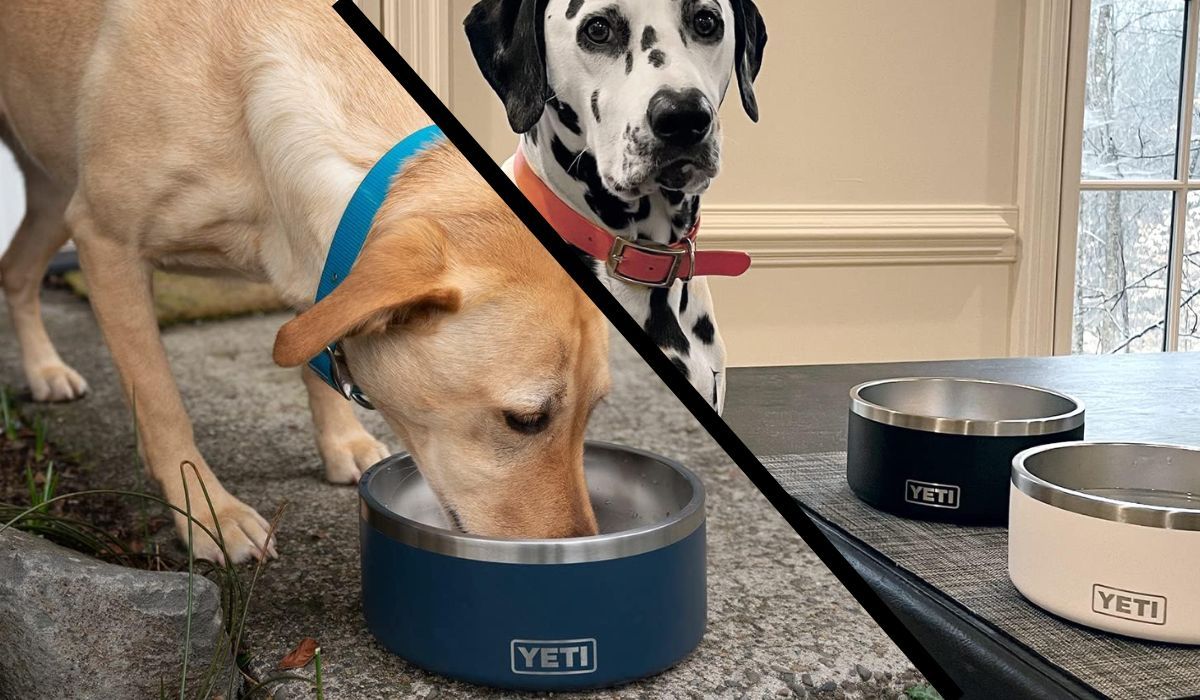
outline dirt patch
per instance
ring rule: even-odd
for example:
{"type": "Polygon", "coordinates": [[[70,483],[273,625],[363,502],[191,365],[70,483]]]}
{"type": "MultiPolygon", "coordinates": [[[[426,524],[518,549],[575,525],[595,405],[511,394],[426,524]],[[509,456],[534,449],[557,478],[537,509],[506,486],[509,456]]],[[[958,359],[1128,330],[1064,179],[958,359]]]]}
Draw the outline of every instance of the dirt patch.
{"type": "MultiPolygon", "coordinates": [[[[7,389],[0,391],[0,526],[33,505],[44,504],[41,511],[25,516],[18,527],[43,536],[57,543],[113,563],[150,570],[179,570],[187,567],[171,537],[170,522],[159,505],[140,499],[111,493],[95,493],[52,500],[59,496],[106,489],[106,485],[70,455],[58,449],[46,431],[45,422],[35,406],[7,389]]],[[[135,455],[130,455],[132,469],[135,455]]]]}

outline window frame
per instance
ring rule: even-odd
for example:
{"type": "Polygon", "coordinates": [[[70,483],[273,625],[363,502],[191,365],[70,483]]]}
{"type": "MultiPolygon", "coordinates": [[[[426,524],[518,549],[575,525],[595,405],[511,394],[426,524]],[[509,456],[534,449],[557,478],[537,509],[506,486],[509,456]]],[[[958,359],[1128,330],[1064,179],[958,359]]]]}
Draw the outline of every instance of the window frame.
{"type": "Polygon", "coordinates": [[[1064,134],[1064,160],[1059,233],[1058,270],[1056,286],[1054,354],[1072,354],[1079,214],[1082,193],[1086,191],[1145,191],[1168,192],[1172,195],[1172,222],[1167,281],[1167,303],[1164,333],[1164,351],[1178,351],[1183,295],[1183,272],[1188,233],[1185,228],[1189,193],[1200,192],[1200,176],[1191,176],[1191,144],[1197,73],[1197,54],[1200,43],[1200,7],[1197,0],[1185,0],[1184,45],[1176,146],[1176,177],[1168,180],[1084,180],[1082,175],[1083,153],[1083,136],[1092,0],[1072,0],[1068,59],[1067,99],[1064,134]]]}

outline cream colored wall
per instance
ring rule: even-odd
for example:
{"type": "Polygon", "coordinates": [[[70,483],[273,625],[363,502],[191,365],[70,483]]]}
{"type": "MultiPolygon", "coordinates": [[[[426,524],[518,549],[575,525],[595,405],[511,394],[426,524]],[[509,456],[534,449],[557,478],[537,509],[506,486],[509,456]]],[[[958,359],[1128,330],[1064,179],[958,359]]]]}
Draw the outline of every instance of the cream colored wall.
{"type": "MultiPolygon", "coordinates": [[[[828,2],[817,0],[757,0],[772,36],[758,89],[763,121],[751,125],[732,92],[723,112],[727,145],[725,171],[706,200],[702,245],[745,248],[755,255],[756,267],[742,279],[713,281],[720,325],[734,365],[852,362],[1001,356],[1008,353],[1013,274],[1020,248],[1015,207],[1024,1],[1016,0],[952,0],[828,2]]],[[[459,25],[474,1],[450,0],[450,107],[498,160],[509,156],[514,143],[501,106],[478,73],[459,25]]]]}
{"type": "Polygon", "coordinates": [[[735,281],[720,280],[713,287],[721,330],[735,365],[810,364],[938,359],[1003,355],[1007,340],[1007,271],[1003,265],[969,265],[842,267],[812,267],[800,269],[761,269],[735,281]]]}
{"type": "MultiPolygon", "coordinates": [[[[761,0],[772,39],[758,90],[763,120],[756,126],[727,104],[728,151],[725,170],[705,205],[852,205],[869,210],[897,205],[990,205],[1010,219],[1015,185],[1023,3],[1013,0],[949,0],[836,2],[761,0]]],[[[823,363],[1002,356],[1008,354],[1011,254],[988,264],[854,265],[759,268],[740,279],[713,281],[720,325],[735,365],[823,363]]],[[[722,232],[721,245],[737,244],[738,231],[722,232]]],[[[932,213],[931,228],[944,218],[932,213]]]]}
{"type": "Polygon", "coordinates": [[[763,118],[756,126],[744,117],[732,93],[723,110],[729,147],[725,171],[706,203],[875,204],[1012,204],[1013,192],[1020,61],[1022,1],[1016,0],[952,0],[825,2],[818,0],[758,0],[771,37],[757,91],[763,118]]]}

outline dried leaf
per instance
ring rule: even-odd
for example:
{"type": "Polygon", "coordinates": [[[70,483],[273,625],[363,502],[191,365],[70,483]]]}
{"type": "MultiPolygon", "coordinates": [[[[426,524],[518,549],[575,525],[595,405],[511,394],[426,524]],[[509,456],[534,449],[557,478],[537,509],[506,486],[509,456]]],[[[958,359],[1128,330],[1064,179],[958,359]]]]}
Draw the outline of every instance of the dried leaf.
{"type": "Polygon", "coordinates": [[[279,665],[279,670],[291,670],[303,668],[311,661],[318,647],[316,640],[312,638],[306,637],[288,654],[282,659],[279,665]]]}

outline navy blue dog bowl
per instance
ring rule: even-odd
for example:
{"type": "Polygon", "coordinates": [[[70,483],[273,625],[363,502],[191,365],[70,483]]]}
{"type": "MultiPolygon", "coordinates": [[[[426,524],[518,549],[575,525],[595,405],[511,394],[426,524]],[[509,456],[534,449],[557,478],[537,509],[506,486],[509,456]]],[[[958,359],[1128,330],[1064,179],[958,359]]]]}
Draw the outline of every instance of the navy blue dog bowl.
{"type": "Polygon", "coordinates": [[[421,668],[474,683],[511,689],[560,691],[607,687],[653,675],[676,665],[700,644],[706,624],[705,492],[697,477],[677,463],[643,451],[601,443],[587,443],[584,466],[601,535],[557,540],[508,540],[468,535],[450,529],[440,504],[407,455],[393,456],[370,469],[360,482],[363,609],[369,630],[385,648],[421,668]]]}

